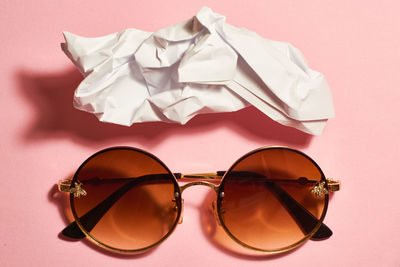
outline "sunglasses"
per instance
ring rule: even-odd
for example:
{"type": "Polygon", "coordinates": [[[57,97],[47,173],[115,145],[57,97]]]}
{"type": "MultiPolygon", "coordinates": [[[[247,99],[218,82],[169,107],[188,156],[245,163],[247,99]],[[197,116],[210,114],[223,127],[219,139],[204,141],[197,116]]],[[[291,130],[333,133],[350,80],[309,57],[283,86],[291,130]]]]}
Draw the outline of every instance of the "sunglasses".
{"type": "Polygon", "coordinates": [[[183,191],[189,187],[196,185],[208,186],[216,192],[217,198],[211,205],[217,222],[234,241],[246,248],[257,251],[271,253],[279,253],[293,249],[309,239],[325,239],[331,236],[332,232],[323,222],[328,206],[329,192],[340,190],[340,182],[325,178],[321,169],[310,157],[297,150],[284,147],[267,147],[254,150],[241,157],[226,171],[203,174],[187,174],[173,173],[157,157],[140,149],[128,147],[112,147],[98,152],[87,159],[78,169],[72,179],[61,180],[58,184],[58,189],[63,192],[69,192],[71,209],[75,220],[62,231],[63,236],[76,239],[87,237],[96,244],[111,251],[123,253],[136,253],[145,251],[158,245],[168,237],[182,220],[184,202],[182,196],[183,191]]]}

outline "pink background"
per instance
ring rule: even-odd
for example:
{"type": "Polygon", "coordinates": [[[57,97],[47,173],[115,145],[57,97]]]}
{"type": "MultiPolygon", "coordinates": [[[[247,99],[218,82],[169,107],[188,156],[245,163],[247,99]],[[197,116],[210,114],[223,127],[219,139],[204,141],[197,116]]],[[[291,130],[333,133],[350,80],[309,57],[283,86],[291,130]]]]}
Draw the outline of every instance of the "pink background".
{"type": "Polygon", "coordinates": [[[0,266],[25,266],[29,265],[60,266],[80,265],[85,266],[284,266],[294,265],[355,266],[400,266],[399,243],[400,239],[399,176],[400,157],[399,124],[400,77],[399,73],[400,51],[399,1],[291,1],[259,1],[255,0],[237,1],[95,1],[91,0],[47,1],[4,1],[0,3],[0,37],[1,122],[0,215],[0,266]],[[61,51],[59,45],[62,40],[61,30],[65,30],[85,36],[101,36],[130,27],[153,31],[187,19],[196,13],[205,4],[217,12],[226,15],[228,23],[255,31],[267,38],[291,42],[302,51],[311,67],[325,74],[332,90],[336,111],[336,118],[330,120],[322,136],[313,137],[293,129],[279,125],[252,108],[229,114],[205,115],[195,118],[185,126],[156,123],[137,125],[130,128],[99,123],[93,115],[74,110],[72,106],[72,94],[82,77],[61,51]],[[330,239],[320,242],[310,241],[295,251],[275,257],[256,257],[241,255],[225,249],[209,235],[203,218],[207,218],[209,189],[195,187],[185,191],[184,221],[168,240],[156,249],[144,255],[125,257],[111,254],[97,249],[88,242],[69,242],[58,238],[59,231],[67,224],[65,199],[55,191],[55,183],[60,179],[72,175],[81,162],[99,149],[116,145],[129,145],[144,149],[158,156],[174,171],[189,172],[214,171],[228,168],[238,157],[255,148],[266,145],[285,145],[303,150],[317,161],[328,177],[341,178],[343,190],[332,197],[325,222],[335,233],[330,239]]]}

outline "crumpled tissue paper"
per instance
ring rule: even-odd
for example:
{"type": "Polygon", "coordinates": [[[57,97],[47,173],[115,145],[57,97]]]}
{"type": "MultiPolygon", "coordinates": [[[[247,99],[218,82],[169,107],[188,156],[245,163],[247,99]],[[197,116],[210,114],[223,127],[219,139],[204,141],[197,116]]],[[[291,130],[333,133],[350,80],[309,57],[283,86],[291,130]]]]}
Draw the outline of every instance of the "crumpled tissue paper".
{"type": "Polygon", "coordinates": [[[277,122],[314,135],[320,135],[328,119],[334,116],[332,97],[326,81],[322,74],[309,68],[300,51],[288,43],[265,39],[253,32],[243,28],[238,28],[225,23],[225,17],[212,11],[205,6],[191,19],[152,33],[135,29],[127,29],[120,32],[97,38],[86,38],[64,31],[65,43],[61,44],[62,49],[82,73],[85,77],[76,90],[74,96],[74,107],[95,114],[100,121],[130,126],[137,122],[154,121],[175,122],[184,124],[198,114],[237,111],[247,106],[252,105],[277,122]]]}

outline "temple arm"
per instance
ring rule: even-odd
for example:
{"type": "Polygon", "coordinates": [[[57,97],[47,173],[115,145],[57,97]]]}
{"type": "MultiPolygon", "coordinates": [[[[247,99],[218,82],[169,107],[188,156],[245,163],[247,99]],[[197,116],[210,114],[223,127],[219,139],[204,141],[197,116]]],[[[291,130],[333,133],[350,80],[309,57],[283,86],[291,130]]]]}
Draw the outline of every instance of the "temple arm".
{"type": "MultiPolygon", "coordinates": [[[[311,232],[315,227],[318,223],[320,221],[298,202],[289,194],[279,186],[278,186],[277,182],[282,183],[297,183],[301,185],[316,184],[320,181],[310,180],[305,177],[301,177],[295,180],[291,179],[265,179],[265,176],[257,173],[252,172],[240,171],[234,171],[228,175],[239,178],[247,177],[245,178],[251,177],[255,179],[259,179],[259,181],[264,183],[267,187],[277,198],[282,204],[291,216],[296,222],[305,235],[311,232]]],[[[322,223],[318,230],[315,232],[311,238],[315,240],[325,239],[330,237],[333,234],[329,227],[322,223]]],[[[223,172],[218,172],[218,174],[223,174],[223,172]]]]}
{"type": "MultiPolygon", "coordinates": [[[[80,221],[87,231],[90,232],[110,208],[125,194],[133,187],[139,183],[144,184],[142,183],[148,184],[155,183],[170,182],[170,174],[153,174],[151,175],[146,175],[136,178],[107,179],[95,178],[90,179],[84,181],[85,184],[90,183],[95,183],[118,182],[118,180],[121,182],[127,182],[117,190],[81,217],[80,216],[80,221]]],[[[77,239],[85,238],[85,234],[81,230],[75,221],[62,230],[62,234],[70,238],[77,239]]]]}
{"type": "MultiPolygon", "coordinates": [[[[305,235],[311,232],[315,227],[318,223],[320,221],[305,208],[288,194],[288,193],[275,183],[271,182],[267,182],[266,185],[275,195],[284,206],[289,213],[299,226],[305,235]]],[[[322,223],[318,230],[315,232],[311,238],[316,240],[329,238],[333,234],[329,227],[322,223]]]]}

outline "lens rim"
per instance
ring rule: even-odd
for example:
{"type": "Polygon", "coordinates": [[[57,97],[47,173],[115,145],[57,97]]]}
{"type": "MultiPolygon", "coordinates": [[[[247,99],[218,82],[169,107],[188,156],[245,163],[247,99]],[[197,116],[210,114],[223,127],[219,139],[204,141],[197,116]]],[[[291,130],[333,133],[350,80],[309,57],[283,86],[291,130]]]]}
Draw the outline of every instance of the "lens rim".
{"type": "Polygon", "coordinates": [[[229,237],[242,246],[253,251],[262,252],[266,254],[276,254],[286,252],[296,248],[304,243],[311,238],[314,233],[319,229],[322,224],[328,209],[329,195],[325,194],[324,204],[324,208],[322,212],[321,216],[317,224],[311,232],[303,238],[295,243],[282,248],[274,249],[263,249],[251,246],[243,242],[232,234],[229,230],[224,221],[222,216],[221,207],[221,203],[223,198],[224,186],[225,181],[227,176],[236,166],[238,164],[250,156],[256,153],[267,150],[286,150],[294,152],[299,154],[303,156],[310,161],[316,166],[319,171],[321,175],[321,181],[325,181],[325,187],[328,191],[327,185],[327,181],[325,176],[322,170],[316,162],[310,157],[303,152],[299,151],[299,150],[283,146],[268,146],[264,147],[258,148],[247,153],[234,162],[234,163],[224,174],[218,187],[217,196],[217,213],[218,219],[222,227],[229,237]]]}
{"type": "Polygon", "coordinates": [[[88,239],[97,245],[103,248],[112,252],[116,252],[122,254],[139,254],[144,252],[158,245],[168,238],[172,233],[175,229],[181,217],[182,213],[182,193],[179,185],[177,180],[175,176],[163,162],[158,158],[152,154],[148,152],[141,149],[136,148],[127,146],[114,146],[99,151],[92,155],[83,162],[76,171],[73,177],[71,184],[73,185],[77,180],[79,174],[81,170],[90,160],[103,153],[114,150],[129,150],[141,153],[155,160],[163,166],[171,177],[173,181],[174,185],[174,194],[178,193],[178,197],[176,194],[175,197],[178,208],[177,213],[177,217],[172,227],[167,234],[163,236],[160,240],[153,244],[143,248],[139,249],[135,249],[129,250],[117,248],[108,245],[98,240],[89,233],[81,223],[79,218],[75,210],[74,197],[73,193],[70,193],[70,204],[72,213],[75,221],[78,226],[88,239]]]}

